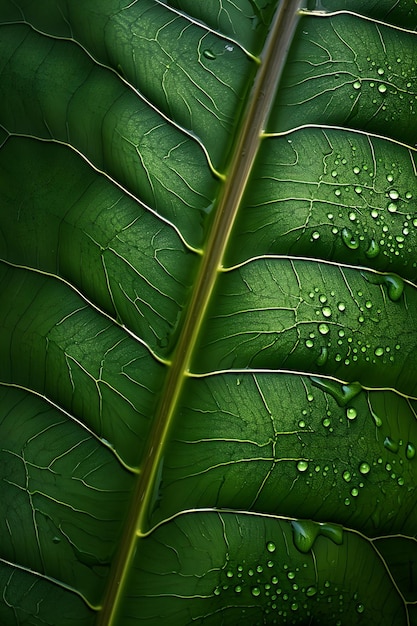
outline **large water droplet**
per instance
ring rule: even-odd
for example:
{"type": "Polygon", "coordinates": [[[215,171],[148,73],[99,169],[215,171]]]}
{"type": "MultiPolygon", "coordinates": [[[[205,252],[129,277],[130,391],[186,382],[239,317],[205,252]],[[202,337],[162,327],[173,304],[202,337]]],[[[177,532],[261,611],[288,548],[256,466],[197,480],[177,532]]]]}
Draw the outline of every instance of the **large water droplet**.
{"type": "Polygon", "coordinates": [[[352,420],[356,419],[357,415],[357,412],[355,408],[351,407],[347,409],[346,414],[347,418],[352,421],[352,420]]]}
{"type": "Polygon", "coordinates": [[[387,290],[388,296],[391,301],[395,302],[401,299],[404,289],[404,283],[403,279],[395,274],[387,274],[381,275],[368,272],[361,272],[362,275],[369,283],[374,284],[383,285],[387,290]]]}
{"type": "Polygon", "coordinates": [[[359,245],[359,241],[358,241],[350,230],[346,228],[343,228],[341,232],[342,241],[349,249],[354,250],[358,249],[359,245]]]}
{"type": "Polygon", "coordinates": [[[377,242],[373,239],[372,239],[367,250],[366,249],[365,255],[369,258],[375,258],[380,252],[380,248],[377,242]]]}
{"type": "Polygon", "coordinates": [[[399,447],[399,443],[394,440],[391,437],[387,436],[384,441],[384,447],[388,450],[393,453],[398,453],[399,447]]]}
{"type": "Polygon", "coordinates": [[[274,553],[276,549],[276,545],[272,541],[268,541],[270,542],[267,542],[266,547],[267,551],[271,553],[274,553]]]}
{"type": "Polygon", "coordinates": [[[345,385],[341,385],[338,383],[330,380],[317,377],[311,377],[312,385],[321,389],[333,397],[339,406],[343,407],[362,391],[362,387],[359,382],[355,382],[345,385]]]}
{"type": "Polygon", "coordinates": [[[415,457],[416,453],[416,449],[415,445],[410,442],[408,442],[406,448],[406,458],[409,460],[413,459],[415,457]]]}
{"type": "Polygon", "coordinates": [[[259,597],[261,593],[261,591],[259,587],[256,586],[251,588],[251,594],[255,597],[259,597]]]}
{"type": "Polygon", "coordinates": [[[370,469],[370,465],[366,462],[362,462],[359,466],[359,472],[363,475],[365,475],[369,473],[371,468],[370,469]]]}
{"type": "Polygon", "coordinates": [[[217,59],[216,58],[216,56],[211,50],[207,49],[203,51],[203,55],[206,59],[211,60],[217,59]]]}
{"type": "Polygon", "coordinates": [[[322,347],[321,350],[320,354],[317,359],[315,363],[319,366],[324,366],[326,363],[328,359],[328,351],[327,347],[322,347]]]}
{"type": "Polygon", "coordinates": [[[303,472],[305,472],[308,468],[308,462],[304,460],[300,460],[299,462],[298,460],[297,467],[298,471],[303,472]]]}
{"type": "Polygon", "coordinates": [[[311,586],[306,589],[306,594],[308,597],[312,597],[316,595],[317,593],[317,589],[315,588],[317,587],[311,586]]]}

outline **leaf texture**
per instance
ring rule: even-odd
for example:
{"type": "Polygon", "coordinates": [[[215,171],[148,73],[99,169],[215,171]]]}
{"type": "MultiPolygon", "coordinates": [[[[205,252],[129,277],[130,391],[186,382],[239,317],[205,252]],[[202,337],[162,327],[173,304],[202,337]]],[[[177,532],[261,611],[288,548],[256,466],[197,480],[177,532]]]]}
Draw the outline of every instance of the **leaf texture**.
{"type": "Polygon", "coordinates": [[[416,566],[417,312],[417,160],[417,8],[413,0],[356,2],[349,0],[207,0],[115,0],[72,2],[61,0],[4,0],[0,9],[0,462],[1,484],[0,525],[0,622],[6,626],[73,626],[325,624],[417,625],[416,566]]]}

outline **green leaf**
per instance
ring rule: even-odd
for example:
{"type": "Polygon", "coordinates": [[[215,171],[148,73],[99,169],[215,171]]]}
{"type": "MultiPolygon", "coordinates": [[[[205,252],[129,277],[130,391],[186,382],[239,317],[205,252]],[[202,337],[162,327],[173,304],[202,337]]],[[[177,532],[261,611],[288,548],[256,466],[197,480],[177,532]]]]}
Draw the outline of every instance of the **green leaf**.
{"type": "Polygon", "coordinates": [[[60,0],[4,0],[0,9],[0,583],[0,622],[6,626],[112,626],[210,624],[416,625],[417,345],[417,176],[416,5],[414,0],[354,2],[350,0],[206,0],[114,0],[71,2],[60,0]]]}

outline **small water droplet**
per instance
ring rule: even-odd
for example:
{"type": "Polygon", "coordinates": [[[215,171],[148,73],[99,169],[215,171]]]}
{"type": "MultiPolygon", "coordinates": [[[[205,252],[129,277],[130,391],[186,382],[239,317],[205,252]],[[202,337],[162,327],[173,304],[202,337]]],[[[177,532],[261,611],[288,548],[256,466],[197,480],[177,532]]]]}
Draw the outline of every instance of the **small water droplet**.
{"type": "Polygon", "coordinates": [[[322,312],[323,316],[327,318],[331,317],[332,312],[330,307],[326,306],[322,308],[322,312]]]}
{"type": "Polygon", "coordinates": [[[393,189],[389,191],[389,194],[388,194],[391,200],[397,200],[399,197],[399,192],[397,190],[393,189]]]}
{"type": "Polygon", "coordinates": [[[374,352],[375,356],[379,357],[383,355],[384,351],[382,347],[377,347],[374,352]]]}
{"type": "Polygon", "coordinates": [[[350,482],[351,478],[351,473],[347,470],[345,470],[342,475],[343,479],[347,482],[350,482]]]}
{"type": "Polygon", "coordinates": [[[358,489],[356,488],[352,488],[351,493],[351,494],[353,497],[357,497],[359,493],[358,489]]]}
{"type": "Polygon", "coordinates": [[[269,541],[268,543],[267,541],[266,547],[267,551],[271,553],[274,553],[276,549],[276,545],[271,541],[269,541]]]}
{"type": "Polygon", "coordinates": [[[353,83],[353,88],[357,90],[360,89],[361,85],[361,82],[358,80],[353,83]]]}
{"type": "Polygon", "coordinates": [[[365,475],[369,473],[371,468],[370,469],[370,465],[366,462],[362,462],[359,466],[359,472],[363,475],[365,475]]]}
{"type": "Polygon", "coordinates": [[[235,592],[237,593],[241,593],[242,589],[243,588],[239,585],[236,585],[234,589],[235,592]]]}
{"type": "Polygon", "coordinates": [[[357,613],[361,614],[365,611],[365,607],[362,603],[358,603],[356,606],[356,609],[357,613]]]}
{"type": "Polygon", "coordinates": [[[385,93],[387,90],[387,86],[384,84],[379,84],[378,87],[378,91],[381,93],[385,93]]]}
{"type": "Polygon", "coordinates": [[[261,592],[260,588],[255,586],[251,588],[251,594],[255,597],[259,597],[261,593],[261,592]]]}
{"type": "Polygon", "coordinates": [[[329,332],[329,328],[327,324],[323,323],[320,323],[318,327],[319,332],[323,335],[327,335],[329,332]]]}

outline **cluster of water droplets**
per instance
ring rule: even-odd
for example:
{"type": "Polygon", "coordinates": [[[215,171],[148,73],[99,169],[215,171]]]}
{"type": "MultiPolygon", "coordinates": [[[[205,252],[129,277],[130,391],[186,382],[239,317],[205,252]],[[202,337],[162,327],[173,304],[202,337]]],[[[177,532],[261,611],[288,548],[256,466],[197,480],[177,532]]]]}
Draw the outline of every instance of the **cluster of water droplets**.
{"type": "Polygon", "coordinates": [[[412,115],[417,111],[417,97],[414,80],[417,68],[409,64],[409,59],[398,56],[378,62],[369,56],[366,59],[367,67],[362,68],[361,75],[352,82],[352,92],[349,99],[356,101],[358,96],[365,97],[371,114],[375,110],[387,122],[394,121],[398,113],[405,108],[412,115]]]}
{"type": "MultiPolygon", "coordinates": [[[[332,480],[331,488],[336,489],[343,504],[349,506],[357,500],[362,490],[367,487],[367,482],[374,472],[378,472],[378,480],[381,484],[381,489],[384,493],[384,478],[392,481],[393,486],[403,487],[406,483],[405,476],[408,472],[406,464],[413,461],[416,457],[417,448],[414,442],[391,436],[378,434],[377,438],[378,444],[362,458],[358,458],[357,454],[336,461],[321,463],[301,458],[295,462],[298,474],[304,478],[306,484],[310,485],[318,475],[332,480]]],[[[323,378],[312,377],[313,386],[317,387],[333,398],[338,406],[334,408],[327,404],[327,410],[321,420],[321,426],[324,432],[344,437],[346,426],[358,425],[363,420],[371,419],[378,432],[384,425],[383,420],[366,405],[366,411],[359,409],[360,404],[353,401],[362,391],[361,385],[355,382],[345,386],[323,378]]],[[[309,412],[303,408],[302,417],[297,423],[300,428],[317,432],[317,421],[309,423],[309,413],[312,417],[318,412],[314,408],[309,412]]],[[[315,394],[310,390],[307,395],[307,402],[314,406],[315,394]]],[[[375,512],[376,517],[380,514],[375,512]]]]}
{"type": "MultiPolygon", "coordinates": [[[[384,264],[396,262],[396,257],[401,257],[401,264],[406,266],[410,264],[415,268],[417,263],[413,254],[417,232],[417,214],[413,207],[413,194],[411,189],[401,189],[401,181],[395,181],[401,174],[401,169],[395,161],[386,177],[384,189],[377,189],[374,180],[374,172],[365,164],[350,166],[346,158],[337,155],[331,174],[334,198],[340,205],[338,209],[327,213],[327,218],[333,236],[340,239],[344,247],[354,252],[356,257],[359,250],[369,262],[380,257],[385,257],[384,264]],[[351,181],[354,176],[358,178],[357,183],[351,181]],[[356,201],[352,191],[357,196],[356,201]]],[[[317,241],[320,237],[320,232],[314,231],[311,236],[311,241],[317,241]]],[[[378,180],[378,186],[383,184],[378,180]]]]}
{"type": "MultiPolygon", "coordinates": [[[[244,560],[236,565],[229,562],[222,572],[222,581],[213,591],[214,596],[226,595],[228,602],[234,597],[233,604],[236,608],[242,599],[242,618],[249,614],[247,607],[254,603],[262,609],[262,621],[250,621],[254,626],[266,624],[299,624],[301,619],[308,619],[315,615],[315,608],[319,603],[326,604],[326,615],[333,604],[333,612],[331,616],[336,626],[341,626],[343,622],[342,617],[348,607],[354,606],[355,613],[360,614],[365,611],[365,603],[359,600],[357,591],[353,595],[328,580],[318,583],[314,563],[311,558],[291,564],[287,562],[288,554],[278,554],[277,544],[272,540],[268,540],[265,545],[264,553],[257,564],[249,564],[244,560]]],[[[292,522],[294,546],[302,553],[307,554],[311,549],[317,536],[321,534],[340,545],[343,540],[343,531],[340,526],[328,524],[320,524],[308,521],[292,522]]]]}
{"type": "MultiPolygon", "coordinates": [[[[347,366],[356,362],[364,362],[370,364],[395,362],[395,354],[401,349],[401,345],[398,341],[394,343],[388,336],[384,342],[376,344],[373,340],[372,335],[353,332],[350,328],[354,323],[356,328],[360,328],[367,321],[377,324],[383,319],[384,313],[381,302],[375,303],[369,296],[369,290],[357,290],[354,294],[354,300],[350,297],[342,300],[333,289],[325,293],[318,287],[314,287],[309,291],[307,301],[309,305],[314,307],[317,324],[315,329],[309,331],[304,341],[305,347],[315,355],[315,364],[321,368],[331,361],[343,364],[347,366]]],[[[383,286],[389,299],[394,302],[400,300],[405,284],[401,278],[393,274],[366,274],[365,281],[383,286]]]]}

